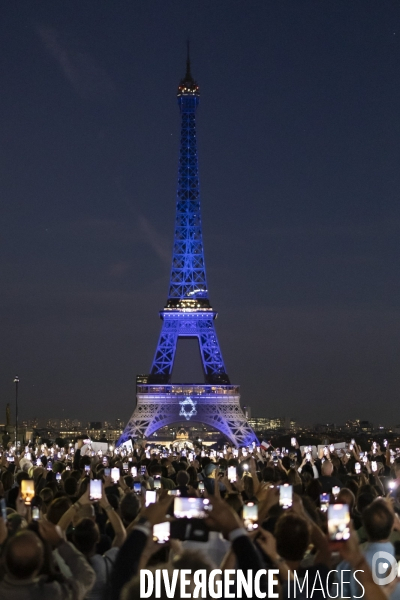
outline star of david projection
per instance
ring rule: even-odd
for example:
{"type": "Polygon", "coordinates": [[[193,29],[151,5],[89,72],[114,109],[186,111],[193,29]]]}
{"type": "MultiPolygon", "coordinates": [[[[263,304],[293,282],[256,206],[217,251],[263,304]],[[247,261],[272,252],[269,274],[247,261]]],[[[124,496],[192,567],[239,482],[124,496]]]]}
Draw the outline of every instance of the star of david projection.
{"type": "Polygon", "coordinates": [[[179,415],[185,417],[186,420],[190,420],[189,419],[197,414],[196,406],[197,402],[192,400],[190,397],[186,397],[185,399],[179,402],[179,403],[181,407],[179,415]]]}

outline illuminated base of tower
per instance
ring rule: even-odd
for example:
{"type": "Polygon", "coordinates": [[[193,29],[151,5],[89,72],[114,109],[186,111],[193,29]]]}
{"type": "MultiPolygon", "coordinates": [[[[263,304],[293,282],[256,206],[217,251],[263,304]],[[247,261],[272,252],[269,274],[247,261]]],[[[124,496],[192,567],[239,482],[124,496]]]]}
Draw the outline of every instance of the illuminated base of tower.
{"type": "Polygon", "coordinates": [[[161,428],[184,420],[189,424],[191,421],[211,426],[221,432],[236,447],[247,446],[258,441],[240,406],[240,399],[239,386],[231,385],[183,384],[162,385],[138,384],[137,389],[137,404],[133,414],[117,444],[118,445],[131,438],[135,439],[139,438],[145,439],[161,428]]]}

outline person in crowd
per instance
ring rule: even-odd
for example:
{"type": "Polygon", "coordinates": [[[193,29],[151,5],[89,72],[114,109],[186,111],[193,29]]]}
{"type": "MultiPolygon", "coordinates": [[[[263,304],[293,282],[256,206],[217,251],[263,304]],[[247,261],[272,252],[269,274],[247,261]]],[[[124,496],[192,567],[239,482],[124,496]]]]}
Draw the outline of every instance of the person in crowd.
{"type": "MultiPolygon", "coordinates": [[[[307,446],[303,452],[297,440],[293,450],[260,447],[208,449],[197,447],[181,450],[140,443],[128,450],[122,447],[97,453],[90,445],[78,440],[75,446],[58,447],[54,444],[31,444],[28,457],[14,449],[14,461],[2,456],[0,493],[7,506],[0,519],[0,599],[51,598],[97,600],[131,600],[138,597],[139,573],[141,569],[203,569],[208,573],[213,569],[238,571],[261,570],[260,588],[268,592],[267,574],[271,570],[281,600],[294,597],[296,581],[303,585],[318,575],[322,583],[313,598],[334,596],[335,581],[327,575],[331,569],[353,573],[362,565],[363,573],[358,579],[364,587],[366,600],[398,600],[400,592],[396,577],[386,586],[377,586],[372,577],[374,554],[385,551],[397,561],[400,557],[400,497],[397,487],[400,476],[400,450],[383,452],[374,444],[362,452],[358,444],[347,444],[344,450],[321,446],[317,454],[307,446]],[[206,503],[205,517],[194,531],[203,531],[202,541],[190,537],[185,526],[178,535],[174,522],[174,495],[186,500],[206,503]],[[347,505],[353,523],[348,525],[349,539],[336,548],[329,546],[327,520],[322,494],[328,494],[328,502],[347,505]],[[155,525],[171,523],[170,535],[160,543],[155,525]],[[284,504],[280,501],[280,485],[291,489],[291,502],[284,504]],[[248,505],[257,507],[258,519],[248,521],[248,505]],[[236,477],[228,476],[228,467],[236,467],[236,477]],[[35,495],[26,497],[26,487],[33,487],[35,495]],[[332,494],[335,485],[341,490],[332,494]],[[382,463],[381,471],[374,463],[382,463]]],[[[350,597],[357,597],[360,589],[353,575],[346,589],[350,597]]]]}

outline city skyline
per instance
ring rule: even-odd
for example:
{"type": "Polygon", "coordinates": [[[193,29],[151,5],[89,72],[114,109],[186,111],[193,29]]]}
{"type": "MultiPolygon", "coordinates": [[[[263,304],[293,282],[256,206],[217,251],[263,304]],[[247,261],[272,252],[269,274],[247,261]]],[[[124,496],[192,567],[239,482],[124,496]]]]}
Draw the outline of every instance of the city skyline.
{"type": "MultiPolygon", "coordinates": [[[[129,5],[120,10],[89,1],[85,6],[56,6],[48,1],[24,7],[5,6],[1,30],[4,42],[2,112],[1,193],[2,359],[0,363],[0,403],[14,402],[14,373],[20,376],[20,419],[66,411],[85,421],[103,421],[113,416],[127,422],[134,406],[136,373],[147,373],[159,332],[158,312],[165,303],[172,249],[179,123],[174,94],[185,63],[186,35],[192,39],[192,68],[203,94],[197,120],[205,253],[212,304],[219,313],[218,335],[232,383],[241,385],[242,401],[256,416],[285,414],[300,422],[332,422],[357,417],[387,424],[394,420],[400,385],[399,364],[400,335],[398,262],[400,129],[398,121],[399,79],[399,33],[393,25],[400,16],[400,7],[377,7],[371,2],[317,4],[305,2],[254,3],[251,10],[222,1],[191,8],[129,5]]],[[[197,347],[179,345],[174,379],[200,380],[200,364],[197,347]]]]}

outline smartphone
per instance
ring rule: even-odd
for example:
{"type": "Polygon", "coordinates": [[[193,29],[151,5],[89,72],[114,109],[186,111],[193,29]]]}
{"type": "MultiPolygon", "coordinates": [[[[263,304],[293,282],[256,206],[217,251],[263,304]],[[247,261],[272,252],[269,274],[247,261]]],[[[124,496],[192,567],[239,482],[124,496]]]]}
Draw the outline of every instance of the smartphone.
{"type": "Polygon", "coordinates": [[[306,455],[306,459],[309,463],[311,460],[311,456],[310,452],[307,452],[306,455]]]}
{"type": "Polygon", "coordinates": [[[330,452],[333,453],[335,449],[334,444],[331,444],[329,447],[330,452]]]}
{"type": "MultiPolygon", "coordinates": [[[[176,489],[171,489],[173,490],[168,490],[168,495],[176,496],[180,496],[180,490],[176,489]]],[[[204,482],[203,485],[204,487],[204,482]]]]}
{"type": "Polygon", "coordinates": [[[111,477],[114,482],[115,483],[117,483],[119,481],[120,477],[120,472],[119,468],[115,467],[111,469],[111,477]]]}
{"type": "Polygon", "coordinates": [[[159,479],[154,479],[154,490],[158,490],[161,489],[161,480],[159,479]]]}
{"type": "Polygon", "coordinates": [[[146,466],[141,466],[140,471],[141,475],[145,475],[146,473],[146,466]]]}
{"type": "Polygon", "coordinates": [[[126,472],[128,472],[129,468],[129,464],[127,463],[123,463],[123,470],[126,472]]]}
{"type": "Polygon", "coordinates": [[[85,465],[84,470],[86,474],[90,472],[90,465],[85,465]]]}
{"type": "Polygon", "coordinates": [[[107,465],[108,461],[108,459],[106,456],[104,458],[103,456],[103,460],[102,458],[103,465],[107,465]]]}
{"type": "Polygon", "coordinates": [[[31,454],[30,452],[26,452],[25,454],[25,458],[30,461],[31,461],[31,454]]]}
{"type": "Polygon", "coordinates": [[[37,506],[33,506],[35,507],[32,507],[32,520],[39,520],[40,516],[40,510],[37,506]]]}
{"type": "Polygon", "coordinates": [[[253,531],[258,528],[258,506],[252,502],[249,502],[243,505],[243,517],[244,525],[247,531],[253,531]]]}
{"type": "Polygon", "coordinates": [[[2,519],[6,522],[7,522],[7,511],[5,498],[1,498],[3,499],[0,499],[0,507],[2,519]]]}
{"type": "Polygon", "coordinates": [[[361,466],[359,462],[356,462],[355,465],[355,472],[356,474],[360,474],[361,470],[361,466]]]}
{"type": "Polygon", "coordinates": [[[334,486],[332,489],[332,494],[336,497],[340,492],[340,487],[338,486],[334,486]]]}
{"type": "Polygon", "coordinates": [[[153,526],[153,541],[158,543],[163,544],[168,542],[170,538],[170,521],[165,521],[167,522],[160,523],[153,526]]]}
{"type": "Polygon", "coordinates": [[[330,541],[338,542],[342,542],[349,539],[350,535],[350,517],[349,506],[346,504],[332,504],[328,506],[328,533],[330,541]]]}
{"type": "Polygon", "coordinates": [[[320,507],[322,512],[327,512],[330,501],[330,495],[327,493],[322,493],[324,494],[320,494],[320,507]]]}
{"type": "Polygon", "coordinates": [[[287,509],[291,507],[292,505],[293,490],[293,486],[288,484],[285,484],[280,486],[280,490],[279,503],[283,508],[283,509],[287,509]]]}
{"type": "Polygon", "coordinates": [[[101,499],[102,497],[102,481],[98,479],[92,479],[94,480],[90,480],[90,484],[89,499],[92,501],[97,501],[101,499]]]}
{"type": "Polygon", "coordinates": [[[134,485],[133,490],[135,494],[141,494],[142,490],[142,487],[140,482],[134,482],[134,485]]]}
{"type": "Polygon", "coordinates": [[[22,500],[28,505],[30,504],[35,494],[34,487],[34,481],[32,480],[23,480],[21,481],[20,490],[20,495],[22,500]]]}
{"type": "Polygon", "coordinates": [[[36,461],[36,466],[42,466],[42,462],[40,458],[39,457],[36,461]]]}
{"type": "Polygon", "coordinates": [[[156,502],[156,491],[152,490],[146,490],[145,497],[145,506],[147,507],[151,504],[156,502]]]}
{"type": "Polygon", "coordinates": [[[56,476],[56,481],[59,482],[60,482],[62,478],[61,477],[61,473],[57,473],[56,476]]]}
{"type": "Polygon", "coordinates": [[[208,498],[188,497],[180,497],[176,496],[174,499],[174,517],[177,518],[198,519],[202,519],[206,517],[206,512],[211,508],[208,498]]]}
{"type": "Polygon", "coordinates": [[[228,469],[228,480],[231,482],[236,482],[237,478],[237,471],[235,466],[229,466],[228,469]]]}
{"type": "Polygon", "coordinates": [[[131,473],[132,477],[137,477],[137,467],[133,466],[132,468],[131,466],[131,473]]]}
{"type": "Polygon", "coordinates": [[[110,477],[111,475],[111,468],[106,468],[105,467],[104,472],[105,477],[110,477]]]}
{"type": "Polygon", "coordinates": [[[372,461],[371,464],[371,468],[373,472],[376,472],[377,470],[377,463],[376,461],[372,461]]]}
{"type": "Polygon", "coordinates": [[[363,459],[364,464],[368,463],[368,457],[369,456],[365,455],[364,454],[363,459]]]}

